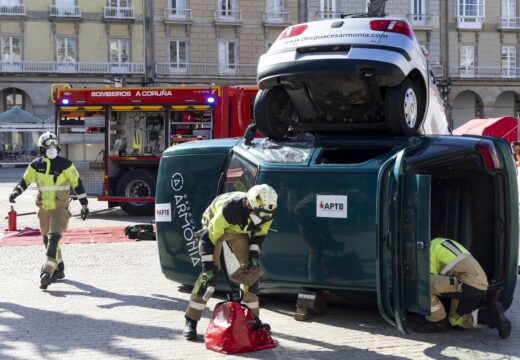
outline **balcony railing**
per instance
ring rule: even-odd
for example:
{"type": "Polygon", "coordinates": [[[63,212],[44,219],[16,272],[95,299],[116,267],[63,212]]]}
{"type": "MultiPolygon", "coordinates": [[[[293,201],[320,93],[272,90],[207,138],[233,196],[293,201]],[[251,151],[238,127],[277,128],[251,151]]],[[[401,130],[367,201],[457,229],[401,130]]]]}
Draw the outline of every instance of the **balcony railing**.
{"type": "Polygon", "coordinates": [[[433,27],[433,15],[429,14],[408,14],[407,17],[410,23],[414,29],[432,29],[433,27]]]}
{"type": "Polygon", "coordinates": [[[241,22],[242,20],[242,14],[241,10],[215,10],[214,16],[214,20],[217,22],[227,23],[225,22],[234,23],[241,22]]]}
{"type": "Polygon", "coordinates": [[[319,19],[323,19],[340,18],[342,13],[338,11],[323,11],[321,10],[316,12],[316,18],[319,19]]]}
{"type": "Polygon", "coordinates": [[[25,16],[26,14],[26,8],[24,4],[14,4],[12,5],[0,5],[0,16],[25,16]]]}
{"type": "Polygon", "coordinates": [[[241,77],[247,77],[256,78],[257,64],[235,64],[237,65],[221,64],[195,63],[158,63],[156,66],[156,72],[158,75],[169,76],[218,76],[241,77]]]}
{"type": "Polygon", "coordinates": [[[482,29],[482,25],[484,21],[484,16],[458,16],[457,19],[457,28],[462,29],[482,29]]]}
{"type": "Polygon", "coordinates": [[[50,8],[50,16],[52,17],[63,18],[77,18],[81,17],[81,13],[80,8],[79,6],[65,6],[51,5],[50,8]]]}
{"type": "Polygon", "coordinates": [[[4,62],[0,61],[0,72],[11,73],[70,73],[93,74],[143,74],[145,67],[143,63],[117,63],[95,62],[86,62],[66,63],[47,61],[16,61],[4,62]]]}
{"type": "Polygon", "coordinates": [[[477,66],[468,66],[464,67],[450,67],[450,76],[460,78],[512,78],[516,79],[520,78],[520,67],[499,67],[477,66]]]}
{"type": "Polygon", "coordinates": [[[105,19],[118,20],[131,20],[135,19],[135,15],[134,8],[132,7],[121,7],[105,6],[104,11],[104,15],[105,19]]]}
{"type": "Polygon", "coordinates": [[[430,64],[430,69],[434,76],[434,77],[438,78],[442,78],[444,75],[444,69],[443,65],[439,64],[430,64]]]}
{"type": "Polygon", "coordinates": [[[520,29],[520,18],[518,17],[513,17],[509,18],[502,18],[498,28],[504,30],[515,30],[520,29]]]}
{"type": "Polygon", "coordinates": [[[175,21],[182,21],[191,20],[192,18],[192,11],[191,9],[181,8],[165,8],[164,11],[164,17],[166,20],[175,21]]]}
{"type": "Polygon", "coordinates": [[[287,12],[264,12],[263,16],[263,20],[265,24],[275,24],[273,25],[280,24],[288,24],[289,22],[289,13],[287,12]]]}

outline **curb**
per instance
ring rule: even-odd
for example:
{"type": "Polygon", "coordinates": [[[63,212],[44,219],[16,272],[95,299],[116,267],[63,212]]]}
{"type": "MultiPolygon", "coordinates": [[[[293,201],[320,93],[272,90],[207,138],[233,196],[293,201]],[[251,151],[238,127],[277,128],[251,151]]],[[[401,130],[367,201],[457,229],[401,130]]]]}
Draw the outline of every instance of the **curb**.
{"type": "Polygon", "coordinates": [[[27,167],[30,163],[29,162],[27,163],[0,163],[0,168],[23,168],[27,167]]]}

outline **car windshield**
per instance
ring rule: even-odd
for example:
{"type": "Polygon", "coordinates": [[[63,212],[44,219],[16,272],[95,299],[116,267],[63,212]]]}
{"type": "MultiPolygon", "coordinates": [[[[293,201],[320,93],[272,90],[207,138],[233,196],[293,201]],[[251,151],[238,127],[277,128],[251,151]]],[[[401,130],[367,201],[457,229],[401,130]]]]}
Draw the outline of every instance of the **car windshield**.
{"type": "Polygon", "coordinates": [[[304,136],[296,140],[292,139],[291,141],[274,141],[266,138],[255,144],[249,149],[249,151],[262,158],[270,162],[279,163],[302,163],[308,160],[312,153],[314,141],[314,136],[304,136]]]}

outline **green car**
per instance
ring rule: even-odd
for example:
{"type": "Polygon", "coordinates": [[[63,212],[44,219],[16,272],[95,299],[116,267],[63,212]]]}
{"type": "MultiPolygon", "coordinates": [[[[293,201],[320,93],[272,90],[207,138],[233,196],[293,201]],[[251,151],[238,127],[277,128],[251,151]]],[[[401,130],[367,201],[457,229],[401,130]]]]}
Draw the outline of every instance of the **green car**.
{"type": "MultiPolygon", "coordinates": [[[[425,315],[430,314],[429,257],[429,241],[438,236],[456,239],[472,253],[486,271],[491,288],[501,288],[500,299],[506,309],[511,305],[517,276],[518,236],[518,200],[516,170],[509,146],[502,139],[471,136],[444,136],[398,137],[383,134],[366,136],[304,136],[288,141],[229,139],[190,142],[169,148],[161,158],[156,191],[156,218],[159,253],[163,274],[181,284],[192,285],[200,271],[200,260],[195,232],[199,229],[202,213],[216,195],[225,192],[246,190],[254,184],[267,183],[279,193],[279,207],[270,231],[263,245],[261,262],[264,272],[259,293],[311,290],[343,298],[377,296],[379,309],[385,319],[406,333],[405,320],[409,312],[425,315]]],[[[223,289],[228,285],[222,280],[220,285],[223,289]]]]}

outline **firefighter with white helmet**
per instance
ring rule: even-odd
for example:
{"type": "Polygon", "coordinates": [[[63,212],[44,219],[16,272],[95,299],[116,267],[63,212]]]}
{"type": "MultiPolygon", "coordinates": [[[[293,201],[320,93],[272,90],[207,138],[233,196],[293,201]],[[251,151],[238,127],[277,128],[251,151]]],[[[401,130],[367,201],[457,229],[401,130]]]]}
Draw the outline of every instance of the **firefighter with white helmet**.
{"type": "MultiPolygon", "coordinates": [[[[206,304],[211,297],[215,289],[217,273],[220,267],[220,256],[224,242],[228,243],[242,268],[256,274],[261,273],[259,262],[259,257],[262,243],[272,223],[277,207],[277,193],[272,187],[266,184],[252,186],[247,192],[233,192],[222,194],[216,197],[205,211],[202,218],[203,229],[199,233],[199,252],[202,264],[202,271],[197,280],[192,291],[189,304],[185,313],[186,323],[183,333],[187,340],[195,340],[197,336],[196,326],[201,317],[206,304]]],[[[240,283],[240,287],[243,295],[242,301],[257,317],[259,314],[258,279],[253,279],[253,284],[240,283]]]]}
{"type": "Polygon", "coordinates": [[[46,260],[42,267],[40,275],[40,289],[46,289],[52,281],[64,278],[64,266],[59,243],[63,231],[67,228],[70,215],[68,207],[71,187],[75,191],[82,206],[81,216],[84,221],[89,213],[87,195],[81,181],[79,173],[71,161],[59,156],[60,148],[56,135],[50,132],[45,132],[40,136],[37,144],[41,156],[31,162],[20,181],[15,187],[9,198],[10,203],[14,203],[16,198],[32,183],[36,181],[38,189],[35,205],[39,208],[38,215],[40,227],[46,249],[46,260]]]}

